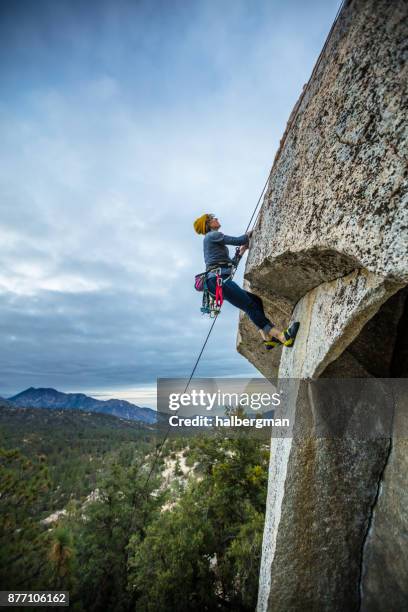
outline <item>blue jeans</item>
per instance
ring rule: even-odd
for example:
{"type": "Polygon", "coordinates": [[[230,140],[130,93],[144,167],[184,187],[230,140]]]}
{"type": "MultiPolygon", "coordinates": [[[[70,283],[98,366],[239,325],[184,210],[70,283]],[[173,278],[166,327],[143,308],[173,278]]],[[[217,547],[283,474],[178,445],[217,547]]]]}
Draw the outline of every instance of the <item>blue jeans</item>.
{"type": "MultiPolygon", "coordinates": [[[[261,298],[250,292],[243,289],[231,279],[223,282],[223,298],[234,306],[244,311],[257,327],[267,333],[273,326],[273,325],[267,318],[264,312],[263,304],[261,298]]],[[[214,275],[207,279],[207,286],[210,292],[214,295],[216,286],[216,279],[214,275]]],[[[228,278],[228,274],[223,274],[223,279],[228,278]]]]}

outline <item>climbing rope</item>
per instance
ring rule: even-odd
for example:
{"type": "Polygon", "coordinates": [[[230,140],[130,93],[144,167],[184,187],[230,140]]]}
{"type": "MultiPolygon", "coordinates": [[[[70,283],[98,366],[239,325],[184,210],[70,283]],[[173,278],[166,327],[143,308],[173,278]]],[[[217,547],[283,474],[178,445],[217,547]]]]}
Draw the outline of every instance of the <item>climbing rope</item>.
{"type": "MultiPolygon", "coordinates": [[[[304,87],[287,124],[285,131],[281,140],[271,168],[255,207],[246,228],[245,233],[249,231],[252,221],[256,215],[253,227],[257,224],[261,209],[257,210],[263,197],[271,176],[273,169],[279,158],[288,134],[290,131],[297,117],[302,102],[313,78],[316,73],[340,15],[344,7],[353,0],[342,0],[330,30],[307,83],[304,87]]],[[[209,339],[218,317],[215,317],[213,320],[184,390],[186,392],[194,375],[198,365],[209,339]]],[[[144,486],[146,489],[171,429],[169,425],[161,442],[156,448],[156,453],[150,470],[144,486]]],[[[237,258],[237,264],[230,277],[233,278],[241,258],[237,258]]]]}
{"type": "MultiPolygon", "coordinates": [[[[195,363],[183,392],[185,394],[194,375],[202,355],[204,351],[218,317],[215,317],[213,320],[204,342],[195,363]]],[[[151,468],[148,474],[144,487],[146,489],[159,458],[172,426],[168,425],[167,429],[161,442],[156,448],[156,451],[151,468]]],[[[249,230],[249,228],[258,208],[270,179],[273,166],[272,166],[264,185],[248,224],[245,233],[249,230]]],[[[232,271],[230,278],[233,278],[241,258],[239,258],[236,265],[235,270],[232,271]]],[[[259,211],[255,221],[255,225],[259,215],[259,211]]]]}

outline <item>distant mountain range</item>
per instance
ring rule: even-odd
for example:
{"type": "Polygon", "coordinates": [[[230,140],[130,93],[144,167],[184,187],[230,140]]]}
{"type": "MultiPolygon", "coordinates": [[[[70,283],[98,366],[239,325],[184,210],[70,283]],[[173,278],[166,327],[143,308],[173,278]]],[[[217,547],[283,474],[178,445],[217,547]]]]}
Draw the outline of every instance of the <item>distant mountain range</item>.
{"type": "Polygon", "coordinates": [[[141,421],[148,424],[152,424],[156,422],[157,418],[157,412],[149,408],[137,406],[124,400],[118,400],[114,399],[106,400],[98,400],[81,393],[64,393],[51,388],[37,388],[31,387],[22,392],[5,400],[1,398],[0,405],[1,408],[1,401],[20,407],[27,408],[35,408],[57,410],[79,410],[83,411],[108,414],[128,420],[141,421]]]}

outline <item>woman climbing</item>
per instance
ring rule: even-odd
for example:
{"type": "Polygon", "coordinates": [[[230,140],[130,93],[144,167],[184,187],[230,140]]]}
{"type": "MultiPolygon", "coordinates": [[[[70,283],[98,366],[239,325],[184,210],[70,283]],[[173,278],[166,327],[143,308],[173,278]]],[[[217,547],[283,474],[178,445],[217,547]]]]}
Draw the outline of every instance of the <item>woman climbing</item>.
{"type": "Polygon", "coordinates": [[[216,269],[222,279],[222,297],[234,306],[243,310],[258,328],[263,340],[265,347],[269,350],[279,345],[283,345],[289,347],[293,346],[299,327],[299,322],[295,322],[289,327],[283,331],[273,325],[265,315],[261,298],[250,292],[243,289],[231,279],[233,267],[237,265],[239,259],[248,248],[250,239],[252,235],[252,230],[239,237],[233,237],[225,235],[219,231],[221,225],[217,217],[211,214],[204,214],[194,222],[195,232],[204,235],[204,257],[206,268],[208,289],[213,296],[216,292],[216,269]],[[226,245],[234,245],[240,247],[235,257],[231,259],[226,245]]]}

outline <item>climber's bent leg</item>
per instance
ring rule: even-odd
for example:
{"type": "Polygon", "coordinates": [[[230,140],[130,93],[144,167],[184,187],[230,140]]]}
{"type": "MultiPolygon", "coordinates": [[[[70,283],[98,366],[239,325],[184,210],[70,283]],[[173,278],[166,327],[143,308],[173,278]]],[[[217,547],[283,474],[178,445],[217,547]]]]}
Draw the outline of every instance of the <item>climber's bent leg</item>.
{"type": "MultiPolygon", "coordinates": [[[[266,316],[264,312],[262,301],[259,297],[243,289],[236,283],[230,279],[223,284],[223,293],[224,299],[236,307],[244,311],[265,337],[269,337],[271,329],[275,329],[273,325],[266,316]]],[[[213,286],[209,285],[211,291],[213,286]]]]}
{"type": "MultiPolygon", "coordinates": [[[[273,324],[265,326],[263,329],[258,329],[264,341],[271,341],[272,338],[277,338],[280,343],[284,343],[286,339],[284,335],[283,331],[276,327],[273,324]]],[[[248,291],[245,291],[252,301],[255,302],[267,321],[264,310],[262,299],[258,296],[248,291]]]]}
{"type": "MultiPolygon", "coordinates": [[[[250,292],[243,289],[230,278],[223,285],[223,295],[224,299],[236,307],[244,311],[257,327],[264,341],[264,344],[267,349],[271,349],[279,345],[283,345],[289,347],[293,346],[299,327],[299,323],[295,322],[288,328],[283,331],[273,325],[267,318],[265,314],[261,298],[250,292]]],[[[215,277],[210,277],[207,281],[210,292],[214,294],[216,284],[215,277]]]]}
{"type": "MultiPolygon", "coordinates": [[[[264,341],[266,348],[269,349],[281,344],[288,347],[292,347],[299,329],[299,322],[295,322],[283,331],[276,327],[266,328],[259,330],[264,341]]],[[[263,314],[265,316],[262,299],[258,296],[248,291],[245,291],[256,304],[263,314]]]]}

